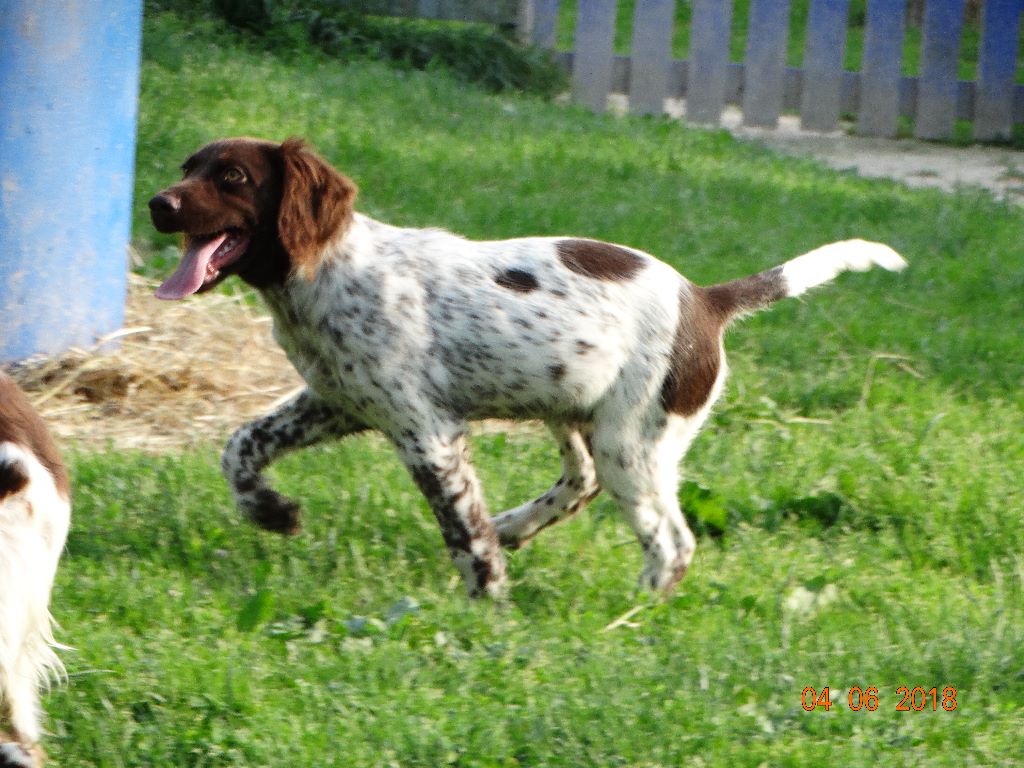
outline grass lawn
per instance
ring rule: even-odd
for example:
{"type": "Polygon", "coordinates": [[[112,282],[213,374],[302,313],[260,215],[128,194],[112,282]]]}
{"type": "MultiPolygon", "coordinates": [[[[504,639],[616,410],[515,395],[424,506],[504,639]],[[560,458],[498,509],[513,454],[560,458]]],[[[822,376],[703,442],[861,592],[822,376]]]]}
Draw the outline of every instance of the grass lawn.
{"type": "MultiPolygon", "coordinates": [[[[727,340],[733,372],[725,396],[685,462],[684,498],[701,539],[694,565],[676,595],[662,601],[634,593],[640,552],[610,501],[601,496],[587,511],[510,557],[511,597],[504,605],[466,600],[429,511],[388,446],[372,435],[290,456],[272,471],[278,488],[304,502],[305,534],[287,541],[260,533],[238,519],[217,469],[217,448],[167,455],[69,450],[75,483],[75,518],[53,602],[71,681],[46,695],[52,760],[56,766],[599,766],[1024,765],[1024,510],[1020,326],[1024,320],[1024,223],[1020,211],[971,192],[948,195],[855,178],[664,120],[617,119],[514,96],[494,97],[460,86],[442,72],[404,73],[373,63],[337,64],[302,49],[282,58],[249,48],[220,26],[163,15],[146,18],[134,237],[147,274],[165,274],[178,255],[147,223],[145,200],[176,177],[182,159],[204,141],[227,135],[304,136],[362,186],[359,209],[397,224],[444,227],[476,237],[571,233],[631,244],[659,255],[699,283],[717,282],[768,267],[824,242],[855,235],[889,242],[909,259],[907,273],[849,275],[802,301],[789,301],[734,328],[727,340]],[[899,711],[901,687],[937,690],[920,711],[899,711]],[[828,686],[834,706],[804,711],[802,692],[828,686]],[[850,709],[848,691],[877,687],[878,708],[850,709]],[[946,688],[955,689],[955,710],[942,709],[946,688]]],[[[477,435],[473,450],[493,510],[517,504],[558,477],[556,451],[538,428],[477,435]]]]}

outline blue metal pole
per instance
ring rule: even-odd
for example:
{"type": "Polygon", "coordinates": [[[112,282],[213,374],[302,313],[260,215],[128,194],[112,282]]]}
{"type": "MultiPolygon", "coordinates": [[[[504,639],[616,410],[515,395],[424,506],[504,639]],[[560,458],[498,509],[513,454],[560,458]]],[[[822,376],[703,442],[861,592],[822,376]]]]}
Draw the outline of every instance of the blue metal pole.
{"type": "Polygon", "coordinates": [[[130,234],[142,10],[142,0],[0,0],[0,293],[0,362],[23,359],[37,353],[55,354],[74,346],[87,346],[122,325],[127,281],[127,250],[130,234]]]}

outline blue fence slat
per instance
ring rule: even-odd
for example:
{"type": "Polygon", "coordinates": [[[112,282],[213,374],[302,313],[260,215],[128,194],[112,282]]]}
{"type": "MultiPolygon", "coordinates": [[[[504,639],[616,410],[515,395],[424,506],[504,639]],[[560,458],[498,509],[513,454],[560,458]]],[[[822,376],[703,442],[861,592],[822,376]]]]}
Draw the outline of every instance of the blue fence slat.
{"type": "Polygon", "coordinates": [[[588,107],[597,112],[604,112],[611,86],[613,49],[616,11],[616,0],[586,0],[578,3],[575,37],[575,53],[573,65],[573,97],[575,102],[588,107]]]}
{"type": "Polygon", "coordinates": [[[830,131],[836,128],[839,117],[849,0],[812,0],[807,25],[800,108],[802,128],[806,130],[830,131]]]}
{"type": "Polygon", "coordinates": [[[1020,0],[986,0],[982,8],[982,37],[979,55],[973,138],[983,141],[1010,138],[1013,124],[1013,94],[1016,70],[1016,55],[1019,39],[1021,8],[1020,0]]]}
{"type": "Polygon", "coordinates": [[[102,3],[68,3],[61,0],[4,0],[0,14],[0,303],[0,361],[20,360],[37,353],[57,354],[73,346],[89,347],[122,324],[127,283],[141,33],[142,0],[107,0],[102,3]]]}
{"type": "Polygon", "coordinates": [[[742,104],[744,125],[773,128],[777,125],[782,106],[788,30],[789,0],[751,0],[744,72],[744,86],[742,104]]]}
{"type": "Polygon", "coordinates": [[[904,0],[868,0],[863,59],[859,98],[857,131],[863,135],[890,137],[896,136],[900,106],[900,81],[904,32],[904,0]]]}
{"type": "Polygon", "coordinates": [[[631,111],[636,114],[661,114],[664,109],[664,100],[667,95],[675,5],[675,0],[636,0],[634,15],[631,55],[629,102],[631,111]]]}
{"type": "Polygon", "coordinates": [[[952,135],[955,119],[957,92],[957,69],[964,14],[964,0],[929,0],[925,7],[922,35],[921,66],[919,81],[917,110],[915,116],[915,136],[924,139],[942,139],[952,135]]]}
{"type": "Polygon", "coordinates": [[[728,81],[729,52],[732,12],[732,0],[694,0],[692,12],[689,60],[686,95],[686,118],[691,122],[703,124],[715,124],[719,122],[725,101],[728,81]]]}

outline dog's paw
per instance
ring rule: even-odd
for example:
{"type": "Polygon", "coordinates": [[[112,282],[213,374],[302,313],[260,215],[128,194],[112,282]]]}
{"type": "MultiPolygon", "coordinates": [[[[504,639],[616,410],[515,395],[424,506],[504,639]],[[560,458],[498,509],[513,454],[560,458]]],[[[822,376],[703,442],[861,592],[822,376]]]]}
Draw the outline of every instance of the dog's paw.
{"type": "Polygon", "coordinates": [[[286,497],[270,489],[262,489],[251,497],[245,500],[241,505],[244,511],[251,521],[263,529],[273,532],[288,535],[295,535],[301,530],[301,510],[300,506],[286,497]]]}
{"type": "Polygon", "coordinates": [[[496,526],[496,532],[500,546],[505,549],[512,550],[517,550],[523,547],[528,540],[521,539],[518,533],[510,530],[504,530],[496,526]]]}
{"type": "Polygon", "coordinates": [[[39,768],[42,764],[40,750],[35,748],[31,750],[18,743],[9,742],[0,744],[0,768],[39,768]]]}
{"type": "Polygon", "coordinates": [[[638,588],[652,592],[668,595],[674,591],[687,572],[690,558],[686,557],[678,557],[670,565],[647,565],[642,572],[638,581],[638,588]]]}

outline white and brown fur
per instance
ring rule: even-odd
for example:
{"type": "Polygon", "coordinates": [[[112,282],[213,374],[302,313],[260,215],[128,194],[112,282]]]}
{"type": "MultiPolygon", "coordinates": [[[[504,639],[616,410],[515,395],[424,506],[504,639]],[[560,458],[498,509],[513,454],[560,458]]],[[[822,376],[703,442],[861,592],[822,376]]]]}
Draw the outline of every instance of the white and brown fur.
{"type": "MultiPolygon", "coordinates": [[[[435,513],[450,554],[472,595],[501,593],[506,580],[502,547],[518,548],[542,529],[570,517],[603,489],[611,495],[635,533],[645,556],[640,584],[655,590],[670,590],[687,571],[696,543],[677,501],[678,465],[722,390],[726,374],[722,335],[732,319],[830,280],[846,269],[903,268],[904,260],[886,245],[856,240],[829,244],[756,275],[706,288],[695,285],[666,264],[636,249],[581,238],[549,237],[477,242],[441,230],[394,227],[352,211],[355,186],[296,139],[280,144],[249,139],[230,139],[207,145],[186,161],[184,178],[149,201],[155,226],[163,232],[184,231],[191,252],[222,230],[229,234],[205,268],[200,291],[235,273],[259,289],[274,318],[275,336],[309,387],[278,410],[239,429],[228,443],[221,464],[239,506],[262,527],[291,534],[299,528],[299,507],[267,486],[261,471],[284,452],[366,429],[378,429],[390,439],[435,513]],[[534,500],[491,518],[469,457],[466,421],[480,418],[541,419],[550,427],[560,447],[564,471],[553,487],[534,500]]],[[[179,299],[200,276],[175,274],[157,294],[179,299]]]]}
{"type": "Polygon", "coordinates": [[[25,767],[42,765],[40,687],[64,670],[54,650],[49,603],[53,582],[70,523],[70,491],[67,471],[45,426],[14,381],[0,372],[0,768],[25,767]]]}

